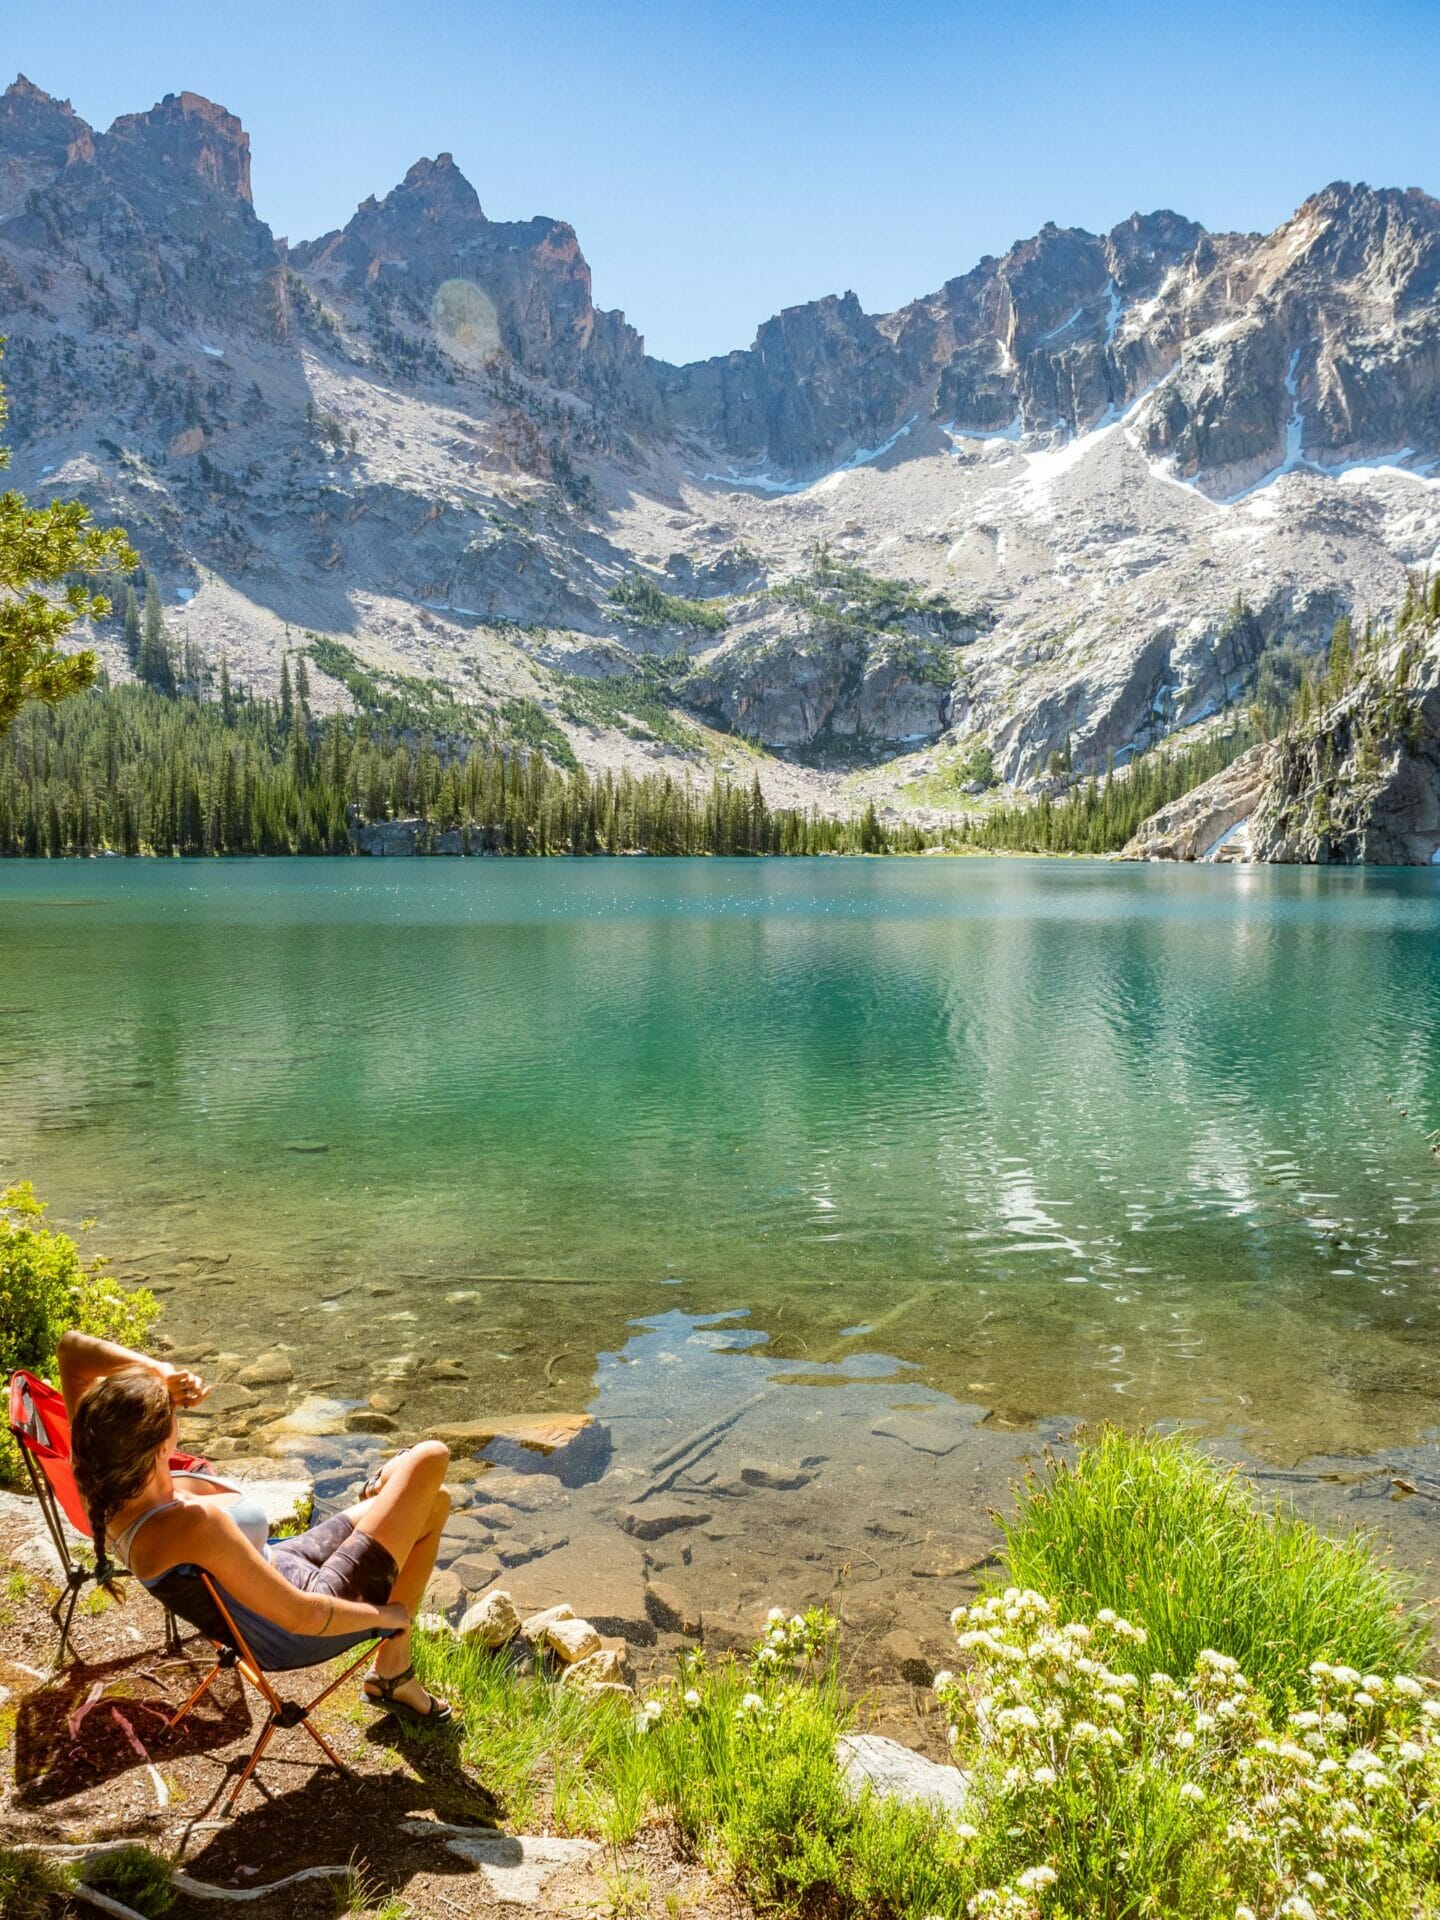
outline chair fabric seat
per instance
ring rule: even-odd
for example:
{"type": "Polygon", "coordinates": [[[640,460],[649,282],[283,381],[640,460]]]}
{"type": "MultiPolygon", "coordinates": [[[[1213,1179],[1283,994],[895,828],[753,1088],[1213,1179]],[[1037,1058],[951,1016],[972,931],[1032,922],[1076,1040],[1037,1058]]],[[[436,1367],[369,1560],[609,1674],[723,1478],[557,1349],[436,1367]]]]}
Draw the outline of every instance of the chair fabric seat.
{"type": "MultiPolygon", "coordinates": [[[[242,1605],[216,1583],[225,1607],[257,1664],[267,1672],[291,1672],[320,1665],[377,1637],[374,1627],[330,1636],[292,1634],[265,1617],[242,1605]]],[[[160,1601],[214,1642],[233,1645],[234,1635],[196,1565],[180,1565],[150,1581],[140,1582],[160,1601]]]]}

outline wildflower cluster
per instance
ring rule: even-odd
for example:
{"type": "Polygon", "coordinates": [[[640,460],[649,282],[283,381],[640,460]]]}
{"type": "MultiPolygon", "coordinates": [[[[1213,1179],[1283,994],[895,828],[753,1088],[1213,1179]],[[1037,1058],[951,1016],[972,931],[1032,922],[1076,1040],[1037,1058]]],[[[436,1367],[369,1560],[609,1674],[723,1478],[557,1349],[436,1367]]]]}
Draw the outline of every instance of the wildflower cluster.
{"type": "Polygon", "coordinates": [[[822,1659],[835,1635],[837,1623],[825,1608],[812,1608],[801,1614],[787,1616],[781,1608],[772,1608],[767,1615],[764,1635],[753,1649],[752,1664],[758,1673],[793,1673],[805,1670],[811,1662],[822,1659]]]}
{"type": "Polygon", "coordinates": [[[1139,1901],[1184,1883],[1225,1889],[1225,1915],[1320,1920],[1404,1910],[1410,1889],[1433,1884],[1440,1817],[1440,1702],[1419,1679],[1378,1676],[1317,1660],[1310,1669],[1307,1696],[1278,1727],[1232,1658],[1205,1650],[1185,1680],[1148,1668],[1145,1631],[1105,1608],[1090,1622],[1063,1622],[1043,1595],[1014,1588],[952,1617],[966,1669],[938,1675],[934,1686],[974,1794],[966,1832],[1005,1874],[969,1902],[976,1920],[1025,1920],[1044,1911],[1052,1889],[1056,1909],[1071,1909],[1099,1870],[1139,1901]]]}

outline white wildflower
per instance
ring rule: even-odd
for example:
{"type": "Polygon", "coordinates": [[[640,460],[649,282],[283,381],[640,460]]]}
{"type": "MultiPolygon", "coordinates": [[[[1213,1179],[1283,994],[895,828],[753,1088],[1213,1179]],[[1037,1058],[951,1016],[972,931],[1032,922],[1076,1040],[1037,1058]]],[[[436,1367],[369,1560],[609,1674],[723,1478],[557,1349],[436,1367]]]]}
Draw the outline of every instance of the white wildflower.
{"type": "Polygon", "coordinates": [[[698,1690],[692,1687],[686,1690],[683,1696],[685,1706],[692,1710],[699,1708],[701,1704],[701,1696],[698,1690]]]}
{"type": "Polygon", "coordinates": [[[1400,1676],[1391,1682],[1392,1690],[1406,1698],[1413,1699],[1422,1698],[1424,1690],[1420,1682],[1410,1676],[1400,1676]]]}
{"type": "Polygon", "coordinates": [[[1213,1649],[1204,1649],[1197,1657],[1196,1663],[1197,1669],[1202,1667],[1216,1673],[1229,1675],[1238,1674],[1238,1661],[1213,1649]]]}
{"type": "Polygon", "coordinates": [[[1038,1891],[1053,1885],[1058,1879],[1057,1871],[1048,1865],[1040,1865],[1026,1870],[1017,1877],[1016,1885],[1024,1891],[1038,1891]]]}
{"type": "Polygon", "coordinates": [[[1194,1782],[1186,1782],[1179,1788],[1180,1798],[1199,1803],[1204,1801],[1205,1797],[1203,1789],[1194,1782]]]}
{"type": "Polygon", "coordinates": [[[1027,1705],[1023,1704],[1001,1710],[996,1716],[997,1724],[1008,1729],[1022,1729],[1030,1731],[1039,1731],[1040,1725],[1038,1717],[1032,1708],[1027,1705]]]}

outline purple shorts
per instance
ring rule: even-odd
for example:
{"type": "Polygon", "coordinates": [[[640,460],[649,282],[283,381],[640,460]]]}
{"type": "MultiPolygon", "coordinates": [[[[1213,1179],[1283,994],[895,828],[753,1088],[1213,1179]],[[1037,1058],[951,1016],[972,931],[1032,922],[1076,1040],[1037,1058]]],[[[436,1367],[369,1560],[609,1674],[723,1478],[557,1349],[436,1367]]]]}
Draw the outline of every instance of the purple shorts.
{"type": "Polygon", "coordinates": [[[336,1514],[297,1536],[271,1543],[267,1549],[270,1562],[292,1586],[307,1592],[378,1606],[388,1603],[398,1569],[388,1548],[371,1536],[356,1529],[345,1514],[336,1514]]]}

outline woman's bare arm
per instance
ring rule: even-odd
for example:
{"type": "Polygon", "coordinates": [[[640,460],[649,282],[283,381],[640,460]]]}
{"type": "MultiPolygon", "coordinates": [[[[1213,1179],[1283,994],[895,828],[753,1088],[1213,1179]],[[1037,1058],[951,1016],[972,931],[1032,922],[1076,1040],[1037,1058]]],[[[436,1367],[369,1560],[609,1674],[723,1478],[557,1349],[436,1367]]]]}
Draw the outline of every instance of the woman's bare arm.
{"type": "Polygon", "coordinates": [[[95,1380],[117,1373],[136,1370],[151,1373],[165,1384],[176,1407],[194,1406],[210,1391],[200,1375],[72,1328],[61,1337],[58,1349],[60,1388],[72,1419],[83,1393],[95,1380]]]}
{"type": "Polygon", "coordinates": [[[290,1633],[316,1635],[399,1629],[408,1624],[408,1610],[395,1604],[382,1607],[300,1591],[284,1578],[247,1539],[226,1510],[188,1503],[150,1523],[137,1540],[145,1577],[154,1578],[165,1565],[192,1563],[201,1567],[236,1601],[290,1633]]]}

